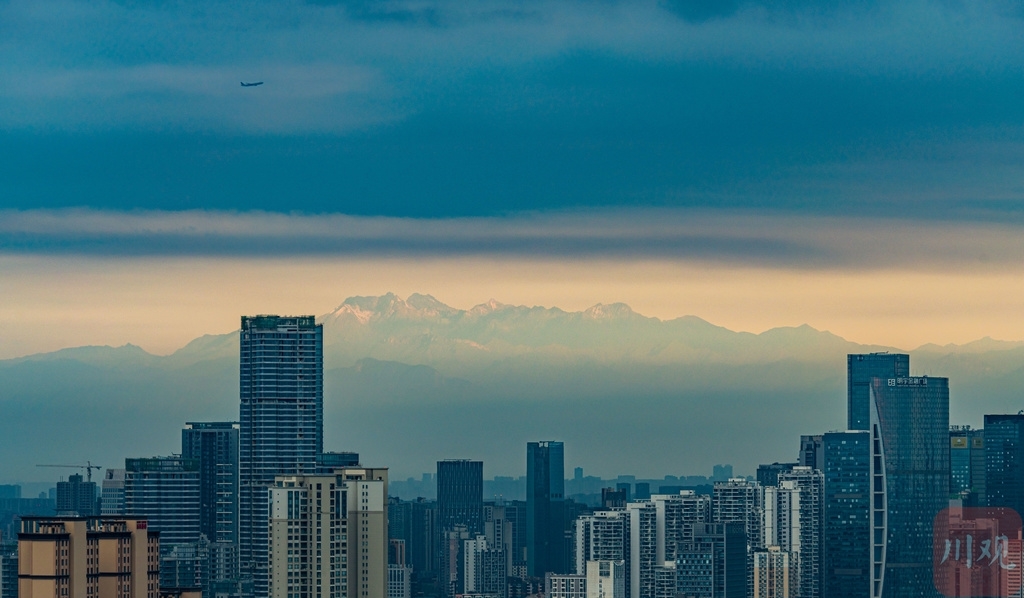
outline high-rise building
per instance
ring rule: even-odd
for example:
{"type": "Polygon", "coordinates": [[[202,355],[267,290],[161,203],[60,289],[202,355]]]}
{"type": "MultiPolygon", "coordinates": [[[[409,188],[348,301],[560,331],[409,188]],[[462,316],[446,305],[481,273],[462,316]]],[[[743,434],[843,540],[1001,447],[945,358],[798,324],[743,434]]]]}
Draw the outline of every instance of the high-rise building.
{"type": "Polygon", "coordinates": [[[463,592],[461,584],[465,576],[462,570],[464,541],[483,533],[483,461],[459,460],[445,460],[437,462],[437,530],[438,534],[437,569],[443,595],[450,596],[463,592]]]}
{"type": "MultiPolygon", "coordinates": [[[[205,596],[228,595],[237,590],[239,582],[238,561],[239,469],[239,425],[234,422],[188,422],[182,432],[182,458],[196,460],[199,472],[200,530],[206,541],[201,545],[178,549],[179,561],[187,564],[193,558],[207,557],[207,562],[202,565],[205,596]]],[[[162,566],[162,570],[167,567],[166,561],[162,566]]]]}
{"type": "Polygon", "coordinates": [[[68,480],[58,482],[56,486],[57,512],[62,515],[86,517],[99,515],[99,506],[97,498],[97,488],[95,483],[90,481],[83,481],[82,475],[74,474],[69,476],[68,480]]]}
{"type": "Polygon", "coordinates": [[[161,547],[196,542],[200,537],[199,467],[198,460],[172,456],[171,457],[131,458],[125,460],[125,509],[130,517],[148,520],[149,529],[160,532],[161,547]]]}
{"type": "MultiPolygon", "coordinates": [[[[404,540],[390,538],[390,533],[389,531],[388,560],[388,564],[395,564],[406,565],[407,561],[406,546],[404,540]]],[[[389,529],[393,503],[389,500],[388,512],[389,514],[389,529]]]]}
{"type": "Polygon", "coordinates": [[[814,469],[823,470],[824,465],[823,444],[823,435],[801,435],[800,448],[798,459],[798,465],[803,466],[810,467],[814,469]]]}
{"type": "Polygon", "coordinates": [[[507,598],[507,554],[502,546],[491,543],[485,535],[478,535],[478,537],[463,541],[463,564],[461,568],[463,578],[461,586],[463,594],[476,594],[507,598]]]}
{"type": "Polygon", "coordinates": [[[715,523],[739,522],[743,523],[747,547],[746,552],[747,558],[745,570],[748,586],[746,594],[751,594],[753,590],[752,566],[753,552],[762,547],[763,497],[761,486],[756,482],[734,477],[726,482],[715,482],[712,502],[713,516],[715,523]]]}
{"type": "Polygon", "coordinates": [[[635,498],[638,500],[646,500],[650,499],[652,495],[649,482],[637,482],[634,484],[635,490],[635,498]]]}
{"type": "Polygon", "coordinates": [[[182,432],[182,458],[195,460],[198,464],[200,485],[200,531],[211,542],[221,542],[236,543],[238,538],[238,472],[239,428],[236,422],[188,422],[182,432]]]}
{"type": "Polygon", "coordinates": [[[711,496],[699,495],[692,491],[685,490],[675,494],[656,494],[650,498],[655,507],[657,519],[657,561],[660,566],[675,563],[677,548],[680,543],[692,540],[694,531],[697,527],[711,522],[711,496]]]}
{"type": "Polygon", "coordinates": [[[545,598],[587,598],[587,578],[585,574],[561,574],[547,573],[545,576],[545,598]]]}
{"type": "Polygon", "coordinates": [[[771,464],[762,464],[758,466],[756,473],[756,480],[762,487],[773,486],[777,486],[780,473],[788,472],[800,464],[796,463],[782,463],[776,462],[771,464]]]}
{"type": "Polygon", "coordinates": [[[410,503],[409,511],[410,521],[410,538],[407,548],[410,563],[416,576],[432,574],[436,569],[436,560],[438,556],[438,546],[437,505],[436,501],[418,499],[410,503]]]}
{"type": "Polygon", "coordinates": [[[387,598],[411,598],[412,594],[411,584],[412,568],[406,565],[392,564],[388,564],[388,577],[387,598]]]}
{"type": "Polygon", "coordinates": [[[713,466],[712,480],[716,482],[721,481],[723,482],[733,478],[733,466],[730,464],[718,464],[713,466]]]}
{"type": "Polygon", "coordinates": [[[676,563],[678,594],[692,598],[748,598],[748,564],[747,541],[744,524],[741,520],[732,522],[705,524],[695,530],[693,540],[681,543],[676,563]]]}
{"type": "Polygon", "coordinates": [[[677,573],[675,560],[656,566],[654,572],[654,590],[651,598],[677,598],[677,573]]]}
{"type": "Polygon", "coordinates": [[[441,596],[451,598],[464,593],[464,589],[462,585],[464,581],[463,558],[462,558],[464,542],[470,539],[470,534],[465,525],[456,525],[454,529],[444,530],[441,535],[438,550],[438,556],[437,579],[441,596]]]}
{"type": "Polygon", "coordinates": [[[565,561],[564,472],[564,446],[562,442],[544,441],[527,443],[527,569],[530,576],[541,577],[546,573],[568,573],[568,565],[565,561]]]}
{"type": "Polygon", "coordinates": [[[762,489],[758,483],[741,478],[733,478],[726,482],[719,482],[714,485],[714,493],[712,499],[712,514],[715,522],[722,523],[737,521],[744,523],[748,543],[753,547],[759,547],[762,534],[762,489]]]}
{"type": "Polygon", "coordinates": [[[986,506],[1011,508],[1020,513],[1024,513],[1024,414],[993,414],[984,416],[984,433],[986,506]]]}
{"type": "Polygon", "coordinates": [[[387,470],[376,468],[350,468],[338,470],[331,476],[279,476],[270,492],[268,597],[275,598],[346,596],[352,598],[386,598],[388,590],[387,470]]]}
{"type": "Polygon", "coordinates": [[[613,511],[598,511],[592,514],[579,517],[576,522],[575,529],[576,536],[575,545],[575,570],[577,574],[582,574],[588,570],[588,561],[622,562],[622,579],[626,598],[631,595],[630,570],[631,548],[630,517],[623,509],[613,511]]]}
{"type": "Polygon", "coordinates": [[[753,598],[800,598],[799,567],[800,558],[797,553],[784,551],[777,546],[769,546],[768,549],[755,552],[753,562],[754,591],[753,598]]]}
{"type": "Polygon", "coordinates": [[[605,509],[620,508],[624,508],[628,501],[626,492],[622,490],[610,488],[602,488],[601,493],[601,507],[605,509]]]}
{"type": "Polygon", "coordinates": [[[389,549],[388,563],[406,565],[410,562],[411,536],[411,503],[392,496],[388,498],[388,527],[389,549]],[[397,559],[401,556],[401,562],[397,559]]]}
{"type": "Polygon", "coordinates": [[[869,354],[848,354],[848,430],[866,430],[870,428],[871,412],[870,386],[873,378],[889,379],[909,377],[909,354],[871,353],[869,354]]]}
{"type": "Polygon", "coordinates": [[[628,559],[630,588],[629,597],[654,598],[656,577],[655,570],[659,563],[657,557],[658,550],[657,537],[657,509],[654,503],[649,501],[627,503],[626,512],[629,518],[629,546],[630,554],[628,559]]]}
{"type": "Polygon", "coordinates": [[[210,543],[204,536],[195,542],[175,544],[161,547],[160,564],[160,588],[198,588],[207,598],[215,596],[210,585],[210,543]]]}
{"type": "Polygon", "coordinates": [[[125,512],[124,495],[125,469],[107,469],[101,484],[101,515],[106,517],[113,516],[123,516],[125,512]]]}
{"type": "Polygon", "coordinates": [[[125,461],[125,512],[131,517],[148,520],[149,528],[160,533],[161,583],[162,587],[207,587],[209,582],[208,549],[205,540],[200,545],[200,480],[198,460],[174,457],[130,458],[125,461]]]}
{"type": "MultiPolygon", "coordinates": [[[[872,595],[872,531],[871,522],[873,493],[872,488],[873,473],[870,431],[829,432],[823,435],[824,463],[824,505],[822,569],[822,595],[828,598],[861,598],[872,595]]],[[[876,546],[879,551],[884,550],[884,536],[880,535],[876,546]]],[[[883,497],[880,490],[877,495],[881,501],[883,497]]]]}
{"type": "Polygon", "coordinates": [[[621,561],[595,560],[586,562],[586,598],[627,598],[626,568],[625,563],[621,561]]]}
{"type": "Polygon", "coordinates": [[[873,488],[884,488],[873,506],[872,522],[874,539],[887,538],[874,563],[882,566],[881,579],[873,580],[875,594],[888,598],[934,595],[932,525],[939,512],[949,504],[949,394],[948,379],[931,377],[876,378],[871,381],[871,428],[874,456],[880,458],[884,477],[873,471],[873,476],[881,478],[873,488]]]}
{"type": "Polygon", "coordinates": [[[251,581],[253,594],[264,597],[268,592],[268,552],[269,490],[278,476],[303,476],[317,472],[317,456],[323,453],[323,332],[313,316],[288,317],[263,315],[241,318],[240,345],[239,510],[239,550],[240,574],[251,581]]]}
{"type": "Polygon", "coordinates": [[[438,526],[440,531],[452,530],[459,526],[464,526],[473,537],[483,532],[483,462],[467,460],[445,460],[437,462],[437,492],[438,526]]]}
{"type": "Polygon", "coordinates": [[[799,586],[799,597],[804,598],[819,598],[823,596],[821,588],[823,539],[824,479],[822,472],[808,467],[796,466],[790,472],[780,473],[778,490],[792,492],[797,500],[795,512],[799,522],[798,526],[784,542],[776,543],[784,551],[796,554],[798,558],[789,560],[799,572],[799,578],[792,581],[799,586]]]}
{"type": "Polygon", "coordinates": [[[521,578],[527,577],[526,551],[527,531],[527,506],[525,501],[513,500],[505,504],[505,518],[511,525],[511,555],[510,576],[521,578]]]}
{"type": "Polygon", "coordinates": [[[972,429],[968,426],[950,426],[950,493],[960,496],[964,506],[971,507],[979,507],[986,505],[986,462],[984,436],[983,430],[972,429]]]}
{"type": "Polygon", "coordinates": [[[0,598],[18,598],[18,542],[0,543],[0,598]]]}
{"type": "Polygon", "coordinates": [[[19,595],[23,598],[77,598],[82,597],[159,598],[159,533],[148,528],[145,520],[74,517],[24,517],[21,521],[21,531],[18,536],[19,570],[19,595]]]}
{"type": "Polygon", "coordinates": [[[516,540],[515,519],[517,507],[503,502],[501,503],[485,503],[484,510],[484,535],[491,547],[503,549],[506,557],[506,575],[514,575],[516,547],[516,540]]]}

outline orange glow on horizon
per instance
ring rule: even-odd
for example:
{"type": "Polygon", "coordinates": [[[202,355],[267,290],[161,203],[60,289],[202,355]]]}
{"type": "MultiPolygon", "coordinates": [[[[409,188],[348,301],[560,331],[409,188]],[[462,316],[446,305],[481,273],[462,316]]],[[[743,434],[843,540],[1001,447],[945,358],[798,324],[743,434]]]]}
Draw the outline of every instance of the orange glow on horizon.
{"type": "Polygon", "coordinates": [[[520,259],[329,259],[247,260],[179,258],[121,260],[80,258],[0,257],[2,303],[0,307],[0,359],[76,346],[136,344],[153,353],[167,355],[202,334],[218,334],[237,329],[239,315],[258,313],[328,313],[350,295],[379,295],[391,291],[403,297],[415,292],[429,294],[454,307],[466,309],[493,298],[503,303],[548,306],[576,312],[598,303],[624,302],[642,315],[668,319],[691,314],[732,330],[758,333],[771,328],[807,324],[859,343],[889,346],[909,350],[926,343],[959,344],[987,336],[1005,340],[1024,340],[1024,277],[1021,272],[809,271],[650,261],[543,261],[520,259]]]}

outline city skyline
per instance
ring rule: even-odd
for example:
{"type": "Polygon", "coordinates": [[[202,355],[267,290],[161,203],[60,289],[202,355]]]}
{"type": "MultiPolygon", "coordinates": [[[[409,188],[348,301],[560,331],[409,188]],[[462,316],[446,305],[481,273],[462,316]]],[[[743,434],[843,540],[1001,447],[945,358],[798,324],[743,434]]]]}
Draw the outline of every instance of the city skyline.
{"type": "MultiPolygon", "coordinates": [[[[326,442],[342,450],[358,446],[375,462],[397,462],[393,475],[400,480],[431,470],[434,459],[469,458],[486,460],[488,476],[525,474],[523,462],[512,457],[515,444],[544,436],[566,438],[568,450],[566,463],[606,477],[627,474],[649,477],[707,474],[715,463],[731,463],[747,476],[758,466],[753,450],[767,451],[782,463],[796,458],[788,436],[842,429],[847,419],[844,405],[833,399],[848,392],[842,363],[848,353],[887,349],[848,343],[831,335],[800,327],[757,336],[729,332],[694,318],[664,323],[640,316],[623,306],[602,306],[582,313],[493,305],[472,313],[458,312],[426,296],[353,298],[325,320],[326,442]],[[629,451],[610,451],[596,439],[630,429],[631,424],[675,450],[644,459],[642,468],[628,464],[643,444],[629,451]],[[710,398],[733,409],[728,419],[701,406],[710,398]],[[456,436],[432,434],[431,420],[464,431],[456,436]],[[400,431],[393,439],[374,433],[380,420],[400,431]],[[727,423],[737,435],[731,443],[714,431],[727,423]],[[557,423],[565,416],[584,423],[565,432],[557,423]],[[435,339],[426,347],[419,341],[426,325],[435,339]],[[532,421],[528,416],[545,410],[560,416],[532,421]],[[657,423],[644,415],[651,408],[667,416],[657,423]],[[754,444],[769,421],[777,431],[754,444]],[[566,337],[552,345],[553,321],[566,337]],[[605,373],[596,378],[590,368],[599,365],[605,373]],[[532,386],[520,386],[520,377],[529,376],[532,386]],[[619,398],[633,396],[640,402],[622,403],[619,398]],[[492,358],[501,355],[504,365],[493,365],[492,358]],[[504,333],[479,335],[490,328],[504,333]],[[799,413],[785,406],[799,404],[799,413]]],[[[94,404],[119,404],[119,412],[183,420],[232,421],[237,397],[237,333],[202,338],[185,351],[170,358],[149,357],[133,349],[84,349],[4,364],[0,371],[6,396],[40,396],[39,406],[56,425],[34,435],[63,432],[61,443],[42,443],[37,461],[66,462],[88,429],[83,420],[103,429],[120,422],[93,409],[94,404]],[[63,385],[78,389],[51,414],[46,395],[63,385]],[[79,386],[73,373],[84,366],[95,376],[87,387],[79,386]],[[122,362],[132,364],[133,385],[125,386],[122,362]],[[38,386],[38,371],[45,371],[49,386],[38,386]],[[183,366],[194,374],[166,378],[183,366]],[[140,391],[155,400],[137,402],[140,391]]],[[[916,352],[914,375],[950,372],[956,392],[951,407],[951,422],[981,427],[981,412],[1016,412],[1017,345],[987,341],[957,350],[942,346],[916,352]]],[[[135,446],[145,454],[171,454],[178,442],[173,428],[146,431],[131,429],[100,443],[89,437],[88,450],[92,462],[115,463],[135,446]]],[[[45,479],[45,471],[9,458],[6,482],[30,482],[45,479]]],[[[2,424],[13,439],[27,430],[10,416],[2,424]]],[[[12,443],[7,450],[33,443],[12,443]]]]}
{"type": "MultiPolygon", "coordinates": [[[[712,484],[662,486],[652,495],[650,484],[635,479],[567,496],[563,441],[526,442],[525,499],[483,500],[483,461],[437,460],[436,500],[390,498],[387,467],[363,467],[357,454],[323,452],[323,326],[310,316],[243,316],[238,367],[240,381],[239,428],[230,422],[188,423],[182,433],[182,452],[197,451],[198,457],[125,458],[122,512],[114,514],[119,499],[74,475],[72,484],[57,487],[57,516],[23,518],[18,546],[47,555],[69,537],[71,554],[90,556],[98,545],[80,546],[76,533],[127,525],[161,534],[159,556],[151,548],[148,571],[159,576],[160,588],[219,588],[241,598],[271,594],[283,598],[316,586],[331,594],[383,598],[395,566],[420,590],[441,598],[487,587],[496,598],[503,598],[542,581],[555,598],[578,597],[587,583],[583,570],[621,566],[624,580],[617,598],[672,598],[681,590],[705,598],[819,596],[824,588],[883,598],[930,595],[938,588],[1010,587],[1020,575],[1010,570],[1024,565],[1019,538],[1020,516],[1012,509],[1019,501],[1020,416],[985,414],[985,428],[971,448],[984,448],[984,457],[954,464],[951,449],[963,446],[964,426],[950,425],[950,378],[912,375],[909,354],[847,354],[847,431],[792,437],[799,463],[761,464],[756,480],[735,475],[731,465],[715,465],[712,484]],[[435,573],[406,569],[404,542],[436,535],[435,573]],[[950,537],[970,533],[999,548],[972,570],[973,536],[967,534],[967,561],[949,560],[950,537]],[[210,543],[203,526],[219,538],[219,524],[204,523],[203,508],[232,527],[235,492],[241,491],[241,516],[236,520],[241,551],[231,541],[210,543]],[[225,501],[203,502],[204,485],[217,484],[225,501]],[[210,581],[210,570],[233,571],[237,553],[239,576],[210,581]],[[391,504],[399,509],[394,528],[387,522],[391,504]],[[937,551],[944,536],[948,554],[939,564],[937,551]],[[981,499],[989,509],[963,509],[981,499]],[[872,565],[864,568],[865,550],[870,548],[872,565]],[[410,518],[418,506],[427,517],[410,518]]],[[[67,571],[33,558],[18,573],[19,585],[35,598],[61,594],[45,584],[96,584],[100,560],[75,560],[67,571]]],[[[574,468],[573,483],[587,482],[583,469],[574,468]]]]}
{"type": "Polygon", "coordinates": [[[39,598],[121,595],[131,598],[918,598],[1019,595],[1024,572],[1024,167],[1024,8],[1016,1],[522,0],[321,0],[128,2],[119,0],[0,0],[0,439],[0,595],[39,598]]]}

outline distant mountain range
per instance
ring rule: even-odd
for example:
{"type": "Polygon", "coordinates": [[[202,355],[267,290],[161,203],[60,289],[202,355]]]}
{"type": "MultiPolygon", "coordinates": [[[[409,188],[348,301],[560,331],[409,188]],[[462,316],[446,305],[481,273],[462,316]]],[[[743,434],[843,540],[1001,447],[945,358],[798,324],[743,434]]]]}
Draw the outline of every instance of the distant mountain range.
{"type": "MultiPolygon", "coordinates": [[[[708,473],[714,463],[734,463],[738,472],[751,472],[758,462],[794,459],[799,435],[841,428],[845,422],[845,355],[897,348],[861,345],[807,326],[777,328],[758,334],[731,331],[691,316],[665,321],[642,316],[624,304],[597,305],[580,312],[488,302],[466,310],[452,308],[427,295],[414,294],[405,299],[389,294],[378,297],[353,297],[317,320],[324,324],[326,439],[329,448],[361,451],[365,462],[390,466],[399,475],[431,471],[435,460],[456,457],[483,458],[490,476],[523,472],[526,440],[563,439],[567,444],[567,466],[581,465],[607,477],[623,472],[654,476],[708,473]]],[[[154,356],[137,347],[79,347],[0,362],[0,460],[0,481],[43,480],[53,472],[33,469],[35,463],[93,460],[107,466],[122,466],[124,457],[178,452],[181,425],[186,421],[238,418],[238,337],[233,334],[201,336],[170,356],[154,356]]],[[[984,339],[963,345],[925,345],[911,352],[912,372],[952,378],[951,421],[979,425],[983,413],[1016,411],[1024,406],[1024,343],[984,339]]]]}

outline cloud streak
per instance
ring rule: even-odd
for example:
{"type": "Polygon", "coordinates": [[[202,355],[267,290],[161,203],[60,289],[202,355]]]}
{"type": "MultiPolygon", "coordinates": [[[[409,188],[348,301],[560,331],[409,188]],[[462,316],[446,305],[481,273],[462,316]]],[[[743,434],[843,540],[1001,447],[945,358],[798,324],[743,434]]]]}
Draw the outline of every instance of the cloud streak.
{"type": "Polygon", "coordinates": [[[650,260],[816,270],[877,270],[1020,269],[1024,263],[1024,227],[1011,224],[942,222],[909,218],[886,219],[797,216],[755,212],[664,209],[632,210],[595,210],[533,213],[491,218],[417,219],[351,216],[336,214],[301,215],[259,212],[159,211],[114,212],[81,209],[0,211],[0,251],[9,255],[119,256],[276,258],[311,257],[408,258],[493,258],[650,260]]]}
{"type": "Polygon", "coordinates": [[[824,9],[812,3],[716,2],[690,0],[586,2],[534,0],[517,3],[428,0],[233,3],[220,1],[153,4],[66,1],[49,3],[13,0],[0,4],[0,76],[0,129],[45,128],[191,127],[206,130],[336,132],[392,121],[428,108],[437,98],[446,98],[483,73],[531,71],[542,77],[545,66],[578,53],[594,53],[637,63],[690,64],[771,72],[801,70],[859,76],[949,78],[965,75],[1019,74],[1024,67],[1024,48],[1018,12],[996,1],[960,5],[922,0],[906,2],[843,2],[824,9]],[[259,95],[242,96],[232,87],[242,75],[270,79],[259,95]]]}

